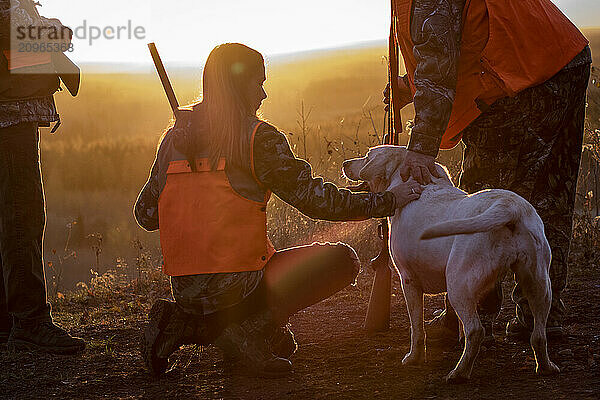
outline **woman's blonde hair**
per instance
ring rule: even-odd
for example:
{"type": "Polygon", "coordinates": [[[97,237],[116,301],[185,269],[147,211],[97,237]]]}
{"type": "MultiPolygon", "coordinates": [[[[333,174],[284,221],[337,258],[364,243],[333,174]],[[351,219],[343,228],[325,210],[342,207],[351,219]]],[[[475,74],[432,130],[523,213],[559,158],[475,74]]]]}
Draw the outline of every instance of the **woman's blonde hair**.
{"type": "Polygon", "coordinates": [[[250,148],[247,122],[254,112],[246,96],[246,88],[249,83],[249,79],[264,71],[264,59],[260,53],[242,44],[236,43],[226,43],[215,47],[208,56],[203,73],[202,102],[193,106],[192,131],[175,140],[175,147],[184,154],[191,162],[203,145],[208,149],[209,159],[213,168],[217,165],[219,158],[225,157],[229,164],[244,166],[249,165],[250,155],[250,148]],[[197,129],[200,125],[206,129],[197,129]]]}

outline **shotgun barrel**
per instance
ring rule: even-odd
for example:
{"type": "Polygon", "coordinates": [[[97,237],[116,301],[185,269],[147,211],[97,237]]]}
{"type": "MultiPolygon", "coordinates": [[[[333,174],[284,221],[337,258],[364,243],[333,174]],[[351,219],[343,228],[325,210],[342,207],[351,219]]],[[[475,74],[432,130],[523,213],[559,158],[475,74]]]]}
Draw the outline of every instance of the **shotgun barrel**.
{"type": "Polygon", "coordinates": [[[160,56],[156,47],[155,43],[149,43],[148,46],[150,52],[155,66],[163,87],[168,99],[169,103],[174,115],[177,116],[179,109],[179,104],[170,80],[160,56]]]}
{"type": "MultiPolygon", "coordinates": [[[[387,220],[381,220],[379,228],[382,241],[382,247],[378,256],[371,261],[375,274],[368,307],[367,314],[365,318],[364,327],[367,332],[372,333],[388,330],[390,326],[391,292],[391,262],[389,250],[389,224],[387,220]]],[[[388,122],[388,133],[384,136],[382,144],[399,145],[399,135],[403,128],[398,97],[399,90],[398,85],[399,67],[398,46],[396,37],[394,5],[392,0],[392,7],[389,44],[388,70],[390,98],[388,122]]]]}

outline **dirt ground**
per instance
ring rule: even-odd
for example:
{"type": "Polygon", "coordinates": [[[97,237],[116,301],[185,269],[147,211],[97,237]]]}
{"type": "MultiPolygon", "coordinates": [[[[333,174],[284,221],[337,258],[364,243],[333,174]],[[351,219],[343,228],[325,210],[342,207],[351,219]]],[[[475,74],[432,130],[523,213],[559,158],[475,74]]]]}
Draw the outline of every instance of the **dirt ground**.
{"type": "MultiPolygon", "coordinates": [[[[47,399],[153,398],[160,399],[188,398],[209,399],[396,399],[463,399],[523,398],[536,399],[600,399],[600,266],[582,254],[572,268],[569,286],[564,297],[570,312],[566,322],[567,336],[562,341],[549,343],[550,358],[562,368],[558,377],[542,378],[535,376],[533,354],[528,344],[507,340],[502,330],[513,309],[508,299],[509,283],[505,281],[505,300],[502,313],[495,325],[495,342],[480,352],[470,383],[454,386],[445,384],[444,378],[460,357],[462,348],[427,347],[427,362],[424,366],[403,368],[400,363],[409,345],[408,319],[402,294],[395,278],[391,330],[373,337],[367,337],[361,328],[369,296],[372,273],[367,269],[360,275],[358,285],[347,289],[332,298],[295,315],[291,321],[299,343],[299,350],[293,358],[294,374],[282,379],[253,378],[225,365],[218,350],[212,347],[185,347],[176,354],[174,366],[162,380],[153,380],[145,372],[138,350],[138,337],[149,306],[144,298],[115,296],[112,302],[66,302],[55,307],[55,317],[72,332],[86,339],[89,345],[82,355],[53,357],[36,353],[9,354],[4,347],[0,348],[0,399],[47,399]]],[[[426,298],[426,317],[442,304],[442,297],[426,298]]]]}

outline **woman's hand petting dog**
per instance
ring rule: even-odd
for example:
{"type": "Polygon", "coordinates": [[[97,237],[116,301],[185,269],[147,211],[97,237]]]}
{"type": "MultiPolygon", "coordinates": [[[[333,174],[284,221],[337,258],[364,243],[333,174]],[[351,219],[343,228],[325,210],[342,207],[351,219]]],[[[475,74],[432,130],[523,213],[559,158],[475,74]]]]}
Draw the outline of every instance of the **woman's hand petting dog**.
{"type": "Polygon", "coordinates": [[[439,179],[441,176],[438,172],[435,165],[435,158],[431,156],[426,155],[411,151],[407,151],[406,156],[400,170],[401,177],[405,182],[410,177],[411,177],[421,184],[425,185],[432,182],[432,176],[439,179]]]}
{"type": "Polygon", "coordinates": [[[395,195],[396,199],[396,207],[400,209],[409,203],[419,198],[423,190],[423,186],[411,179],[406,182],[402,182],[396,185],[390,187],[387,191],[391,192],[395,195]]]}

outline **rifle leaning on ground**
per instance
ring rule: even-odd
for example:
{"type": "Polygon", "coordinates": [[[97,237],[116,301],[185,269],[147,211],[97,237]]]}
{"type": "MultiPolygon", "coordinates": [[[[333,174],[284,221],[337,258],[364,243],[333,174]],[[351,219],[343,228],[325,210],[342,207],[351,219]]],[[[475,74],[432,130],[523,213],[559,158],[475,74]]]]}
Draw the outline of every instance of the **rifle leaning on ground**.
{"type": "MultiPolygon", "coordinates": [[[[390,325],[391,293],[391,285],[392,273],[389,246],[389,221],[385,219],[381,220],[377,231],[382,242],[382,248],[378,256],[370,262],[375,274],[367,313],[363,327],[370,333],[388,330],[390,325]]],[[[399,145],[399,134],[403,129],[400,111],[399,88],[398,84],[399,68],[398,46],[396,36],[394,7],[392,1],[392,8],[389,44],[388,73],[390,96],[388,123],[388,133],[383,136],[382,144],[393,145],[399,145]]]]}

